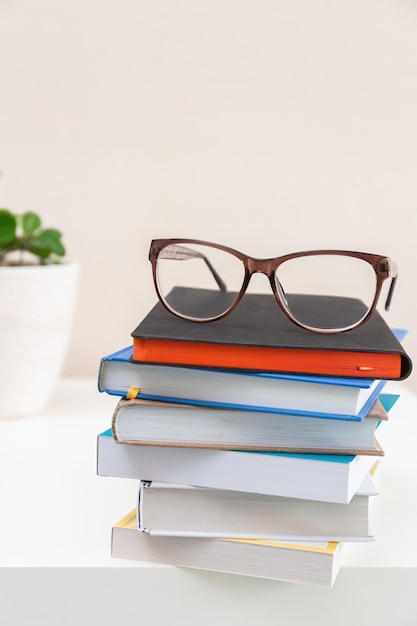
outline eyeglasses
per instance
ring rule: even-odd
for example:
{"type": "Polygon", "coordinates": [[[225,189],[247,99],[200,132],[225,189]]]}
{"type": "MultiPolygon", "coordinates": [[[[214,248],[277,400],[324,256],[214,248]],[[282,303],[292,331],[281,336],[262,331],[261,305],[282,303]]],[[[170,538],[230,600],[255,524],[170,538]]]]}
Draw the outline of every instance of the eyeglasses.
{"type": "Polygon", "coordinates": [[[273,258],[261,259],[250,257],[232,248],[214,243],[191,239],[156,239],[151,242],[149,256],[152,266],[154,284],[159,300],[168,311],[180,318],[194,322],[209,322],[221,319],[231,313],[243,296],[254,273],[261,273],[267,277],[278,305],[285,316],[300,328],[319,333],[341,333],[363,325],[371,316],[377,304],[385,280],[392,278],[384,308],[389,309],[398,272],[396,264],[386,256],[359,252],[338,250],[314,250],[295,253],[273,258]]]}

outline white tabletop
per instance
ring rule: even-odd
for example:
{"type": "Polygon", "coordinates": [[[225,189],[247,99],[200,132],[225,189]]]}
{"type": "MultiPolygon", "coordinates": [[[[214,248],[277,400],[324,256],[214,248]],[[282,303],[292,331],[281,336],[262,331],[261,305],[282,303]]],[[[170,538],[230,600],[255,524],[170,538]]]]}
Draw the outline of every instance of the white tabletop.
{"type": "MultiPolygon", "coordinates": [[[[0,499],[2,510],[0,540],[0,568],[82,568],[93,567],[102,571],[129,571],[152,581],[155,574],[160,584],[174,588],[180,593],[185,579],[196,600],[204,600],[215,581],[226,581],[238,595],[251,588],[260,590],[273,598],[277,588],[274,581],[249,581],[239,577],[206,572],[194,573],[176,568],[134,563],[112,559],[110,555],[110,535],[112,525],[134,507],[137,494],[137,482],[133,480],[98,477],[96,473],[96,436],[111,426],[111,415],[118,398],[98,393],[95,380],[66,379],[60,382],[48,409],[41,415],[17,419],[0,420],[0,499]]],[[[417,534],[415,530],[417,507],[417,456],[414,449],[417,438],[417,396],[403,383],[387,383],[385,391],[400,394],[400,398],[391,411],[389,421],[384,425],[383,444],[386,453],[381,462],[379,481],[380,494],[372,499],[371,522],[377,538],[375,543],[351,544],[345,564],[336,582],[340,592],[331,590],[334,601],[345,585],[351,588],[358,580],[358,572],[363,568],[376,568],[382,575],[397,568],[417,568],[417,534]]],[[[7,570],[6,585],[14,585],[11,569],[0,570],[0,574],[7,570]]],[[[313,593],[305,586],[295,585],[299,590],[290,593],[313,593]]],[[[240,624],[246,623],[249,613],[242,610],[240,624]]],[[[281,611],[291,610],[282,599],[281,611]]],[[[320,591],[316,591],[309,601],[320,598],[320,591]]],[[[212,618],[216,615],[214,606],[210,609],[212,618]]],[[[288,589],[288,584],[279,589],[288,589]]]]}
{"type": "Polygon", "coordinates": [[[19,419],[0,420],[0,470],[2,510],[7,513],[1,521],[0,546],[0,566],[84,566],[117,567],[120,562],[110,557],[110,527],[134,506],[137,489],[136,481],[108,478],[104,479],[96,475],[96,439],[98,434],[110,426],[111,415],[117,399],[98,392],[94,380],[67,379],[60,382],[47,410],[43,414],[19,419]]]}

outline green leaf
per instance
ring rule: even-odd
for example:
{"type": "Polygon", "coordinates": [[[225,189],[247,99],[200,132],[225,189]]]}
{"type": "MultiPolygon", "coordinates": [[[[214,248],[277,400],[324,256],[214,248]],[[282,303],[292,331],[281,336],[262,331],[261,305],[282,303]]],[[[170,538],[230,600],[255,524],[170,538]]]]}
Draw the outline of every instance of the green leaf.
{"type": "Polygon", "coordinates": [[[21,222],[24,235],[29,236],[33,234],[41,225],[41,220],[38,214],[33,212],[29,211],[22,214],[21,218],[21,222]]]}
{"type": "Polygon", "coordinates": [[[52,253],[49,247],[45,246],[45,244],[35,238],[32,238],[29,243],[28,248],[29,251],[43,259],[45,259],[52,253]]]}
{"type": "Polygon", "coordinates": [[[48,249],[50,253],[56,254],[58,256],[65,256],[65,249],[61,241],[61,233],[54,229],[46,229],[39,234],[36,238],[34,238],[32,243],[36,241],[37,243],[36,245],[40,248],[48,249]]]}
{"type": "Polygon", "coordinates": [[[15,239],[17,223],[15,216],[11,212],[6,209],[0,209],[0,244],[7,244],[15,239]]]}

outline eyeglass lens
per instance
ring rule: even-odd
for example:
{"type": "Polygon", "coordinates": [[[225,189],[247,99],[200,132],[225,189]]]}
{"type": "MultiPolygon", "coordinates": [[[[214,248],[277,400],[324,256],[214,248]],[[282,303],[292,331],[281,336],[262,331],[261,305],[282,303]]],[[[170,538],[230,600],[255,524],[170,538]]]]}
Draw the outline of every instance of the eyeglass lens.
{"type": "MultiPolygon", "coordinates": [[[[280,264],[275,274],[276,286],[283,302],[293,317],[304,325],[319,329],[344,328],[357,323],[364,317],[372,304],[376,288],[376,276],[373,267],[364,260],[349,256],[333,254],[307,255],[290,259],[280,264]],[[309,306],[305,307],[305,299],[299,295],[309,295],[309,306]],[[352,306],[352,298],[360,300],[358,305],[352,306]],[[319,297],[324,295],[331,297],[326,299],[319,297]]],[[[186,243],[168,245],[160,251],[157,262],[157,280],[160,294],[170,309],[185,317],[204,320],[222,315],[233,303],[242,286],[245,275],[245,267],[243,261],[229,252],[205,244],[186,243]],[[183,287],[192,289],[177,290],[171,295],[173,287],[183,287]]],[[[269,283],[265,281],[265,292],[270,289],[269,283]]]]}

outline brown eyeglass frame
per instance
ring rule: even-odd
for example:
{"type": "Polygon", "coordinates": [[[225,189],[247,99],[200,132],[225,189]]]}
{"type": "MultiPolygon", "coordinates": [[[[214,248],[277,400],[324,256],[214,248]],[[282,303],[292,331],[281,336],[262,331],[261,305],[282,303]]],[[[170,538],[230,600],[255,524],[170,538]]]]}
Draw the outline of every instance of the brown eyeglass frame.
{"type": "MultiPolygon", "coordinates": [[[[312,250],[293,253],[271,258],[257,258],[246,255],[237,250],[230,247],[202,240],[190,239],[172,238],[168,239],[155,239],[150,242],[149,259],[152,265],[152,272],[154,285],[158,298],[165,309],[175,316],[188,321],[205,323],[222,319],[232,312],[238,304],[246,291],[252,275],[256,273],[261,273],[267,276],[277,303],[284,314],[291,322],[306,330],[322,334],[334,334],[348,331],[361,326],[368,321],[375,309],[385,280],[392,278],[385,304],[385,310],[389,309],[398,275],[398,269],[394,261],[388,257],[375,254],[342,250],[312,250]],[[275,272],[281,264],[289,260],[305,256],[317,256],[320,255],[333,255],[348,256],[363,260],[373,267],[376,277],[376,287],[373,301],[365,316],[355,323],[347,327],[332,329],[322,329],[305,325],[294,317],[285,302],[285,296],[279,293],[275,272]],[[186,316],[170,308],[160,292],[157,277],[157,261],[160,253],[166,246],[182,245],[197,244],[221,250],[238,258],[244,265],[244,276],[241,288],[232,304],[222,313],[216,316],[208,318],[197,318],[186,316]]],[[[214,268],[206,257],[202,256],[213,275],[221,291],[225,291],[226,287],[214,268]]]]}

